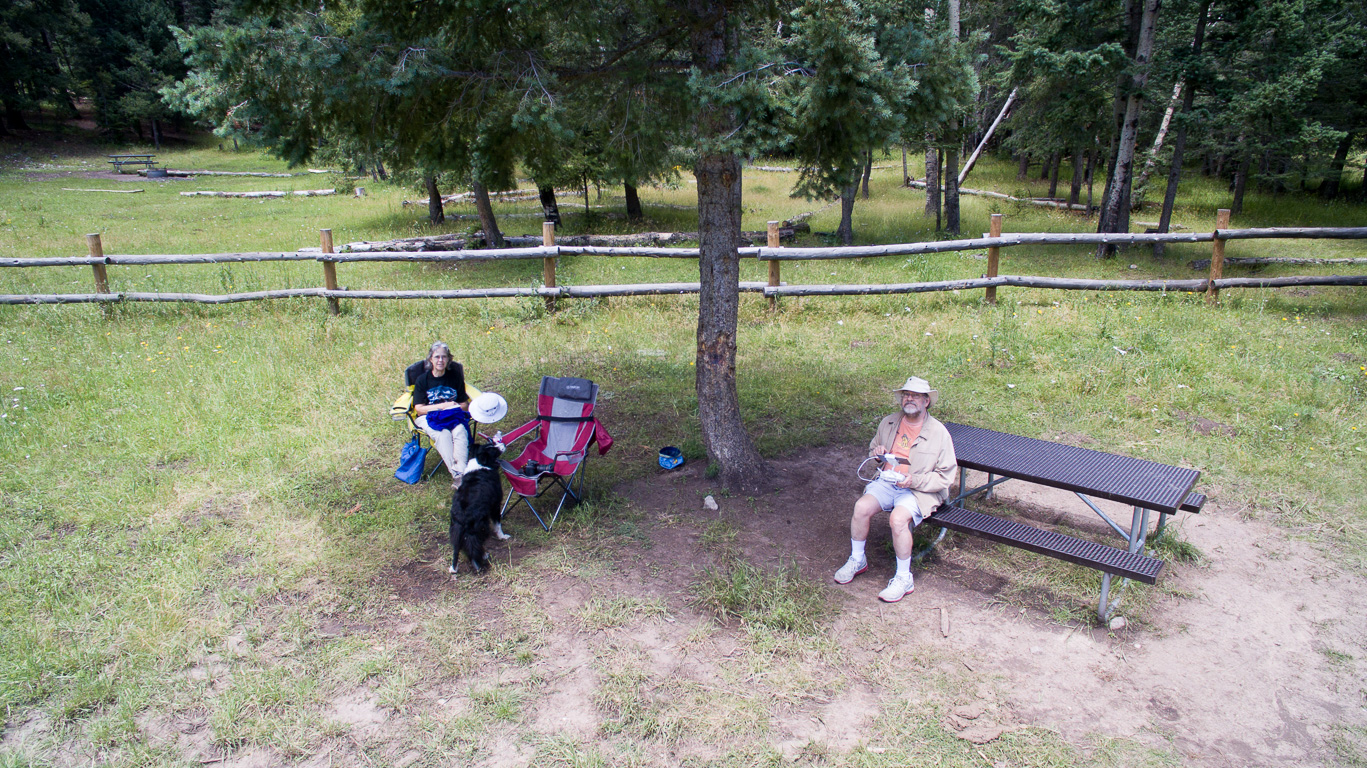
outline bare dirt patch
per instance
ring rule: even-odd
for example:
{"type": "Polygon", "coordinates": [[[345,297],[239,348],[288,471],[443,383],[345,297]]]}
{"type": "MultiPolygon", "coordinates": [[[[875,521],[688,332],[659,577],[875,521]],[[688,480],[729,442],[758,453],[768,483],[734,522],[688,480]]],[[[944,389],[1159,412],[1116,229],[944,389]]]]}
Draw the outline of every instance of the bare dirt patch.
{"type": "MultiPolygon", "coordinates": [[[[614,570],[588,581],[567,578],[545,584],[536,601],[551,626],[531,673],[544,681],[531,704],[530,726],[543,735],[591,740],[614,715],[602,708],[603,657],[629,645],[655,677],[641,685],[664,701],[680,697],[678,686],[727,686],[737,667],[754,661],[744,633],[697,611],[688,589],[702,569],[715,565],[719,546],[708,538],[719,524],[735,530],[730,545],[758,566],[795,564],[814,589],[829,590],[840,609],[831,633],[844,644],[838,668],[815,658],[798,664],[807,686],[799,696],[780,685],[767,705],[769,744],[792,758],[811,742],[839,752],[880,742],[875,723],[896,687],[868,672],[888,653],[914,658],[929,652],[926,669],[961,675],[960,700],[942,722],[946,731],[976,744],[1026,726],[1047,729],[1076,744],[1099,736],[1135,739],[1159,749],[1175,748],[1189,765],[1335,764],[1331,741],[1341,728],[1367,725],[1364,685],[1367,589],[1362,578],[1339,571],[1309,544],[1289,539],[1281,530],[1222,508],[1216,498],[1200,516],[1185,515],[1174,524],[1206,557],[1200,565],[1169,564],[1146,616],[1113,633],[1090,622],[1062,624],[1031,604],[1003,597],[1015,576],[990,568],[992,546],[963,538],[917,568],[917,591],[899,605],[880,605],[874,595],[894,569],[886,528],[872,531],[870,571],[848,586],[835,586],[829,575],[848,553],[848,510],[860,487],[853,475],[861,450],[854,446],[814,451],[770,462],[779,491],[756,498],[726,496],[692,463],[615,489],[638,516],[640,546],[617,550],[614,570]],[[657,596],[668,604],[667,620],[649,619],[625,631],[584,632],[576,616],[590,600],[607,595],[657,596]],[[941,637],[940,608],[948,612],[950,636],[941,637]],[[705,511],[702,498],[715,496],[721,509],[705,511]],[[883,641],[850,643],[871,631],[883,641]]],[[[1009,483],[999,490],[1000,501],[1045,524],[1062,523],[1100,535],[1104,531],[1072,494],[1009,483]]],[[[423,601],[451,587],[441,568],[445,545],[435,540],[429,563],[400,569],[390,586],[407,600],[423,601]]],[[[495,623],[501,596],[476,589],[471,608],[495,623]]],[[[515,541],[497,561],[515,563],[532,554],[515,541]]],[[[706,755],[709,747],[684,740],[670,754],[706,755]]],[[[1113,519],[1129,521],[1128,510],[1101,503],[1113,519]]],[[[505,744],[493,762],[517,761],[505,744]]]]}

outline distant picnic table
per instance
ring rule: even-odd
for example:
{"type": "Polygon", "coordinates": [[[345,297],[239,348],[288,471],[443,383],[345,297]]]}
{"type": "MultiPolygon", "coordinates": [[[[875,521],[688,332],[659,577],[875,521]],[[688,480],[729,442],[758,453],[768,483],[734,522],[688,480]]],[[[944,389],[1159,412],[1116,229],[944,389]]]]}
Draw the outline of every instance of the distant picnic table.
{"type": "Polygon", "coordinates": [[[156,165],[155,154],[117,154],[106,156],[110,158],[108,162],[115,166],[117,172],[123,173],[124,166],[128,165],[144,167],[150,170],[156,165]]]}

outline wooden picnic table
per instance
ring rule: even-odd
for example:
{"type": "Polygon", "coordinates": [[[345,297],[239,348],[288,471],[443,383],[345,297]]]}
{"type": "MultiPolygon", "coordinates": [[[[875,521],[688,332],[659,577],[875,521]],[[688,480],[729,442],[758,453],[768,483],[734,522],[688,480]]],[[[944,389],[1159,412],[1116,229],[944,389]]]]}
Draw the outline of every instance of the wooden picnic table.
{"type": "Polygon", "coordinates": [[[112,155],[107,155],[110,164],[114,165],[116,169],[119,173],[123,173],[123,166],[128,165],[139,166],[151,169],[156,165],[155,154],[114,154],[112,155]]]}

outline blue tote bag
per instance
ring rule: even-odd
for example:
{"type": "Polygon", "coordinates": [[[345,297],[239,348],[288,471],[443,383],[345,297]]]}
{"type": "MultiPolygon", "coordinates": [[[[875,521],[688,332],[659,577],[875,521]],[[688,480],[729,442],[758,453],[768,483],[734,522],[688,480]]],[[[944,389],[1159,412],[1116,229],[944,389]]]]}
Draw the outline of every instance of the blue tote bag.
{"type": "Polygon", "coordinates": [[[427,457],[428,449],[420,447],[419,437],[415,436],[404,445],[401,453],[400,464],[395,473],[395,478],[409,484],[416,484],[421,480],[427,457]]]}

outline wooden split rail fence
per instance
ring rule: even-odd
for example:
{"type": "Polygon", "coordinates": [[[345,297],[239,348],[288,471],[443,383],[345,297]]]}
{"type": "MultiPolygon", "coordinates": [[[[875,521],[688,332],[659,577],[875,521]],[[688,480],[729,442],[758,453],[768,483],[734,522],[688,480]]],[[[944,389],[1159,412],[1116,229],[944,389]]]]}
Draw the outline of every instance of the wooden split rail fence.
{"type": "MultiPolygon", "coordinates": [[[[868,246],[809,248],[779,247],[778,222],[769,222],[768,246],[739,248],[740,255],[768,261],[768,282],[740,282],[740,291],[764,294],[773,306],[779,297],[895,294],[984,288],[986,300],[995,304],[997,287],[1012,286],[1066,290],[1203,291],[1211,304],[1217,302],[1219,291],[1226,288],[1267,288],[1314,285],[1367,286],[1367,275],[1300,276],[1269,278],[1223,278],[1225,242],[1243,239],[1367,239],[1367,227],[1229,229],[1229,211],[1220,210],[1216,228],[1210,233],[1035,233],[1001,234],[1002,215],[992,214],[990,232],[986,237],[948,241],[868,246]],[[1001,248],[1028,245],[1197,243],[1212,242],[1209,277],[1183,280],[1097,280],[999,274],[1001,248]],[[983,249],[987,249],[987,271],[981,278],[901,284],[784,285],[781,280],[782,261],[900,256],[983,249]]],[[[340,311],[339,299],[454,299],[543,297],[552,310],[557,299],[698,293],[700,283],[684,283],[558,286],[555,276],[559,256],[588,255],[698,259],[699,248],[555,246],[553,224],[545,223],[541,247],[453,251],[334,253],[331,230],[321,230],[321,252],[263,252],[151,255],[105,255],[99,234],[87,235],[89,257],[0,259],[0,267],[89,266],[93,269],[95,293],[0,295],[0,304],[42,304],[140,302],[184,302],[218,304],[285,298],[325,298],[333,315],[340,311]],[[324,286],[217,295],[188,293],[109,291],[107,265],[203,264],[313,260],[322,263],[324,286]],[[542,258],[543,286],[441,290],[351,290],[338,286],[337,264],[356,262],[446,262],[542,258]]]]}

